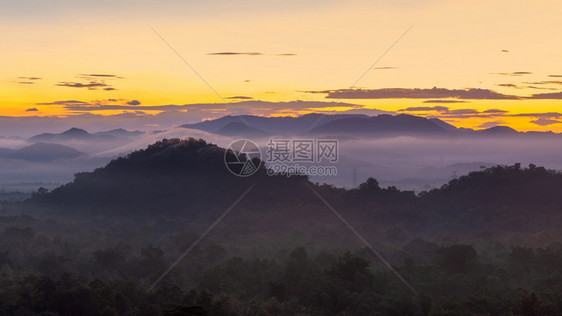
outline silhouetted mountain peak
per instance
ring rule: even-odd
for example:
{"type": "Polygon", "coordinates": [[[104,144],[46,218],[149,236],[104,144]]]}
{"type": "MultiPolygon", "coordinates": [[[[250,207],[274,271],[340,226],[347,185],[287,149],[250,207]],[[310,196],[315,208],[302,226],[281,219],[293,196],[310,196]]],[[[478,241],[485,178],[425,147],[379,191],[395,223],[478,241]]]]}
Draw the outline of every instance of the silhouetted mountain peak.
{"type": "Polygon", "coordinates": [[[449,131],[425,118],[404,114],[395,115],[381,114],[381,115],[370,117],[359,117],[345,118],[332,121],[318,127],[311,131],[312,134],[341,135],[352,136],[406,136],[431,135],[448,135],[449,131]]]}
{"type": "Polygon", "coordinates": [[[40,161],[45,162],[60,159],[69,159],[78,157],[85,154],[71,147],[58,144],[46,143],[36,143],[17,150],[13,150],[0,154],[0,156],[5,158],[20,159],[30,161],[40,161]]]}
{"type": "Polygon", "coordinates": [[[130,131],[122,128],[119,128],[110,130],[107,131],[97,132],[92,135],[101,136],[122,137],[127,138],[136,137],[145,134],[144,132],[136,130],[134,131],[130,131]]]}
{"type": "Polygon", "coordinates": [[[74,136],[86,136],[90,135],[86,130],[74,127],[73,127],[69,129],[60,134],[63,135],[76,137],[74,136]]]}
{"type": "Polygon", "coordinates": [[[217,134],[230,136],[253,137],[262,137],[267,135],[267,133],[256,128],[251,127],[241,122],[231,122],[217,131],[217,134]]]}
{"type": "Polygon", "coordinates": [[[250,177],[238,177],[229,172],[225,164],[225,154],[229,161],[245,158],[212,144],[207,143],[203,140],[190,138],[186,140],[174,139],[165,139],[157,142],[144,149],[136,151],[126,156],[113,160],[104,167],[93,171],[76,174],[73,181],[56,189],[41,198],[39,202],[54,206],[65,205],[72,205],[80,209],[94,209],[99,212],[106,212],[110,209],[125,214],[122,212],[182,214],[186,212],[206,212],[218,205],[222,208],[226,207],[254,182],[259,180],[260,188],[256,190],[256,199],[273,199],[277,189],[288,189],[296,199],[302,189],[294,185],[295,181],[306,181],[306,177],[276,177],[267,175],[263,166],[258,160],[254,163],[260,169],[250,177]]]}
{"type": "Polygon", "coordinates": [[[515,135],[519,133],[518,131],[510,127],[506,126],[496,126],[490,128],[478,131],[478,133],[479,133],[492,136],[508,136],[515,135]]]}

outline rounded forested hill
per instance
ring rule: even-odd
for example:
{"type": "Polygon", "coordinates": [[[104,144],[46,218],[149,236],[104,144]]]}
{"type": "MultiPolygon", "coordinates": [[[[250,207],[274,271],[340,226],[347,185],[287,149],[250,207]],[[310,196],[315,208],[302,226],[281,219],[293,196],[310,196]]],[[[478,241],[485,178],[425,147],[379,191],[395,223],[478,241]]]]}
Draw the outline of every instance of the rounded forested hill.
{"type": "Polygon", "coordinates": [[[497,166],[476,172],[472,172],[465,176],[452,180],[441,188],[420,194],[420,204],[435,221],[453,221],[466,226],[482,229],[521,231],[539,231],[543,229],[560,227],[562,223],[562,173],[533,165],[523,169],[519,163],[511,166],[497,166]]]}
{"type": "Polygon", "coordinates": [[[106,166],[93,171],[76,174],[73,181],[49,192],[40,191],[24,204],[33,209],[64,214],[135,215],[146,214],[155,215],[189,216],[194,219],[203,214],[221,214],[251,186],[257,184],[238,206],[267,214],[271,222],[301,220],[305,217],[320,219],[320,215],[332,216],[328,209],[313,191],[311,187],[347,218],[358,223],[375,223],[385,226],[399,226],[411,232],[433,231],[440,232],[447,226],[459,234],[482,230],[538,231],[560,226],[562,219],[562,173],[531,165],[523,169],[519,164],[489,168],[455,179],[438,189],[416,195],[412,192],[399,190],[395,187],[381,188],[373,177],[354,189],[345,189],[310,183],[307,177],[268,176],[262,162],[256,162],[260,167],[256,174],[245,178],[232,175],[224,165],[225,149],[201,140],[165,139],[121,158],[113,160],[106,166]]]}
{"type": "MultiPolygon", "coordinates": [[[[37,194],[28,202],[30,205],[51,208],[63,212],[70,211],[86,211],[104,215],[115,214],[139,214],[143,213],[160,214],[187,214],[204,211],[215,208],[225,209],[255,182],[259,183],[253,191],[254,200],[272,199],[271,194],[293,196],[299,195],[289,193],[307,181],[306,177],[268,177],[262,163],[258,161],[260,168],[257,173],[249,177],[239,177],[230,173],[224,163],[225,149],[201,140],[191,138],[186,140],[174,139],[164,139],[149,146],[145,149],[136,151],[124,157],[115,159],[102,168],[89,172],[77,173],[73,181],[46,193],[37,194]]],[[[234,155],[229,151],[226,155],[234,155]]]]}
{"type": "Polygon", "coordinates": [[[423,198],[429,202],[449,207],[460,208],[490,206],[501,206],[524,207],[562,205],[562,173],[536,166],[531,164],[528,168],[521,168],[520,163],[512,166],[497,166],[476,172],[472,172],[465,176],[452,180],[440,188],[423,194],[423,198]]]}

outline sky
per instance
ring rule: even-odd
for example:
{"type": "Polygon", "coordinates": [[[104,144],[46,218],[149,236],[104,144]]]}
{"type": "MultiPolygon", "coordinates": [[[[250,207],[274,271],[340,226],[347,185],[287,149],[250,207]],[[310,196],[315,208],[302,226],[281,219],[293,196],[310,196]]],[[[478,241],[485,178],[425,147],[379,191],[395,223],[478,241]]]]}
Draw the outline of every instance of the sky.
{"type": "Polygon", "coordinates": [[[75,118],[77,123],[89,120],[102,127],[119,125],[121,119],[135,117],[146,128],[164,128],[163,117],[176,119],[165,121],[179,124],[243,113],[268,116],[297,115],[314,112],[401,113],[440,118],[456,126],[478,129],[504,125],[523,131],[562,131],[562,42],[557,37],[562,31],[562,1],[447,1],[443,0],[345,1],[299,1],[291,0],[201,1],[149,0],[137,1],[1,0],[0,5],[0,40],[3,44],[0,54],[0,121],[21,125],[75,118]]]}

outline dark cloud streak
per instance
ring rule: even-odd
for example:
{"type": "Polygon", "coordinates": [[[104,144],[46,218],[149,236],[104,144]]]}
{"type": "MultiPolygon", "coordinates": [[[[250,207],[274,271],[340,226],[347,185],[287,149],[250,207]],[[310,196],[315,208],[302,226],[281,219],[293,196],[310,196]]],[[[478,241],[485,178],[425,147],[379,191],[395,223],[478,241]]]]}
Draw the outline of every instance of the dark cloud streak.
{"type": "Polygon", "coordinates": [[[212,53],[207,53],[207,55],[229,56],[243,55],[252,56],[262,56],[266,55],[281,56],[289,57],[293,56],[297,56],[297,54],[291,53],[268,54],[267,54],[260,52],[214,52],[212,53]]]}
{"type": "Polygon", "coordinates": [[[450,98],[468,100],[512,100],[521,99],[518,96],[502,94],[491,90],[475,88],[461,89],[450,89],[434,87],[430,89],[412,88],[393,88],[371,89],[360,89],[350,90],[346,89],[317,91],[304,91],[310,93],[327,94],[326,98],[334,98],[338,99],[342,97],[346,99],[431,99],[450,98]]]}

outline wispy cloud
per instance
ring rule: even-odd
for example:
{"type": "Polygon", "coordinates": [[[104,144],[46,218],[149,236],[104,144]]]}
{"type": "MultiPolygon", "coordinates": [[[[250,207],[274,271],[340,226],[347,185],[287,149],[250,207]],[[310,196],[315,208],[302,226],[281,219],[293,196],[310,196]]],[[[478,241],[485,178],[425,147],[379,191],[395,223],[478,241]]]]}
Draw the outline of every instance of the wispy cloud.
{"type": "Polygon", "coordinates": [[[476,127],[483,128],[490,128],[495,127],[500,125],[505,124],[505,122],[500,120],[495,120],[497,121],[491,121],[483,123],[476,127]]]}
{"type": "Polygon", "coordinates": [[[37,108],[33,107],[34,108],[29,108],[24,111],[28,112],[35,112],[39,111],[37,108]]]}
{"type": "Polygon", "coordinates": [[[78,106],[82,105],[86,106],[91,104],[91,103],[78,100],[59,100],[61,101],[45,102],[41,103],[37,103],[37,105],[53,105],[72,106],[78,106]]]}
{"type": "Polygon", "coordinates": [[[455,118],[466,118],[473,117],[490,118],[500,116],[508,116],[508,111],[499,109],[489,109],[482,111],[475,109],[470,108],[458,109],[452,109],[448,107],[444,106],[434,106],[430,107],[421,106],[417,107],[410,107],[398,110],[400,112],[426,112],[421,115],[427,115],[427,112],[435,112],[438,117],[455,118]]]}
{"type": "Polygon", "coordinates": [[[229,97],[224,98],[227,99],[232,99],[245,100],[249,100],[253,99],[252,97],[248,96],[231,96],[229,97]]]}
{"type": "Polygon", "coordinates": [[[562,117],[562,113],[556,112],[542,112],[544,113],[539,112],[536,112],[532,113],[523,113],[513,114],[510,116],[517,117],[533,117],[538,118],[542,117],[549,118],[560,118],[562,117]]]}
{"type": "Polygon", "coordinates": [[[519,86],[515,84],[509,83],[504,83],[502,84],[496,84],[496,86],[506,87],[519,89],[523,89],[525,87],[523,86],[519,86]]]}
{"type": "MultiPolygon", "coordinates": [[[[531,85],[518,85],[511,83],[504,83],[502,84],[496,84],[496,86],[511,88],[518,89],[527,89],[546,90],[557,90],[553,88],[542,87],[538,87],[531,85]]],[[[529,84],[531,82],[524,82],[525,84],[529,84]]]]}
{"type": "Polygon", "coordinates": [[[383,66],[379,67],[374,67],[371,69],[380,70],[386,70],[397,69],[400,67],[386,66],[383,66]]]}
{"type": "Polygon", "coordinates": [[[556,92],[554,93],[550,93],[534,94],[530,97],[527,98],[529,99],[545,99],[562,100],[562,92],[556,92]]]}
{"type": "MultiPolygon", "coordinates": [[[[110,99],[83,101],[79,100],[64,100],[49,102],[37,103],[37,105],[54,105],[63,106],[67,111],[75,113],[83,113],[105,111],[122,111],[126,112],[135,111],[151,111],[175,113],[181,112],[190,113],[197,115],[206,113],[205,116],[217,114],[221,116],[228,114],[236,115],[238,114],[273,115],[273,114],[296,115],[303,113],[319,112],[323,109],[333,106],[332,102],[308,101],[272,102],[253,100],[245,100],[229,103],[202,103],[177,105],[173,104],[161,105],[151,105],[131,104],[136,100],[110,99]]],[[[364,110],[370,113],[376,113],[378,110],[363,109],[364,106],[346,103],[340,103],[338,106],[333,108],[334,111],[354,109],[359,110],[364,110]]]]}
{"type": "Polygon", "coordinates": [[[492,73],[490,74],[495,74],[505,76],[519,76],[528,75],[532,74],[532,72],[524,71],[515,71],[517,72],[497,73],[492,73]]]}
{"type": "Polygon", "coordinates": [[[401,98],[408,99],[444,99],[449,98],[470,100],[483,99],[496,100],[500,99],[507,100],[521,99],[518,96],[502,94],[491,90],[475,88],[461,89],[450,89],[434,87],[430,89],[416,88],[393,88],[371,89],[360,89],[350,90],[346,89],[315,91],[304,91],[308,93],[314,93],[327,94],[326,98],[334,98],[338,99],[343,97],[346,99],[397,99],[401,98]]]}
{"type": "Polygon", "coordinates": [[[541,117],[535,120],[532,120],[529,122],[540,126],[547,126],[562,123],[562,121],[557,120],[544,117],[541,117]]]}
{"type": "Polygon", "coordinates": [[[89,90],[96,90],[100,88],[106,89],[107,88],[111,88],[112,90],[115,88],[113,88],[109,85],[103,82],[100,82],[92,81],[88,83],[72,82],[60,82],[55,85],[58,86],[76,88],[85,88],[89,90]]]}
{"type": "Polygon", "coordinates": [[[288,57],[293,56],[297,56],[297,54],[293,53],[286,53],[268,54],[260,52],[233,52],[228,51],[224,52],[219,52],[207,53],[207,55],[212,55],[233,56],[237,55],[258,56],[269,55],[276,56],[284,56],[288,57]]]}
{"type": "Polygon", "coordinates": [[[43,79],[40,77],[33,77],[25,76],[21,76],[17,79],[20,80],[16,82],[19,84],[26,84],[28,85],[35,84],[35,81],[43,79]]]}
{"type": "Polygon", "coordinates": [[[242,55],[257,56],[264,55],[263,53],[259,52],[215,52],[211,53],[207,53],[207,55],[242,55]]]}
{"type": "Polygon", "coordinates": [[[484,111],[481,113],[492,114],[504,114],[508,113],[508,111],[500,109],[489,109],[484,111]]]}
{"type": "Polygon", "coordinates": [[[82,77],[93,78],[109,78],[122,79],[124,78],[114,74],[79,74],[78,76],[82,77]]]}
{"type": "Polygon", "coordinates": [[[427,100],[422,102],[425,103],[445,103],[443,104],[450,103],[465,103],[469,101],[457,100],[442,100],[436,99],[438,100],[427,100]]]}
{"type": "Polygon", "coordinates": [[[122,79],[124,78],[114,74],[92,73],[87,74],[79,74],[75,77],[82,79],[86,79],[88,82],[63,81],[56,84],[56,86],[75,88],[84,88],[90,90],[97,90],[102,89],[106,91],[112,91],[117,89],[110,84],[106,82],[116,79],[122,79]]]}
{"type": "Polygon", "coordinates": [[[543,81],[527,82],[523,82],[524,84],[541,85],[562,85],[562,81],[554,80],[547,80],[543,81]]]}
{"type": "Polygon", "coordinates": [[[436,112],[448,112],[449,110],[449,108],[444,106],[434,106],[430,107],[410,107],[403,109],[398,110],[398,111],[417,112],[438,111],[436,112]]]}

